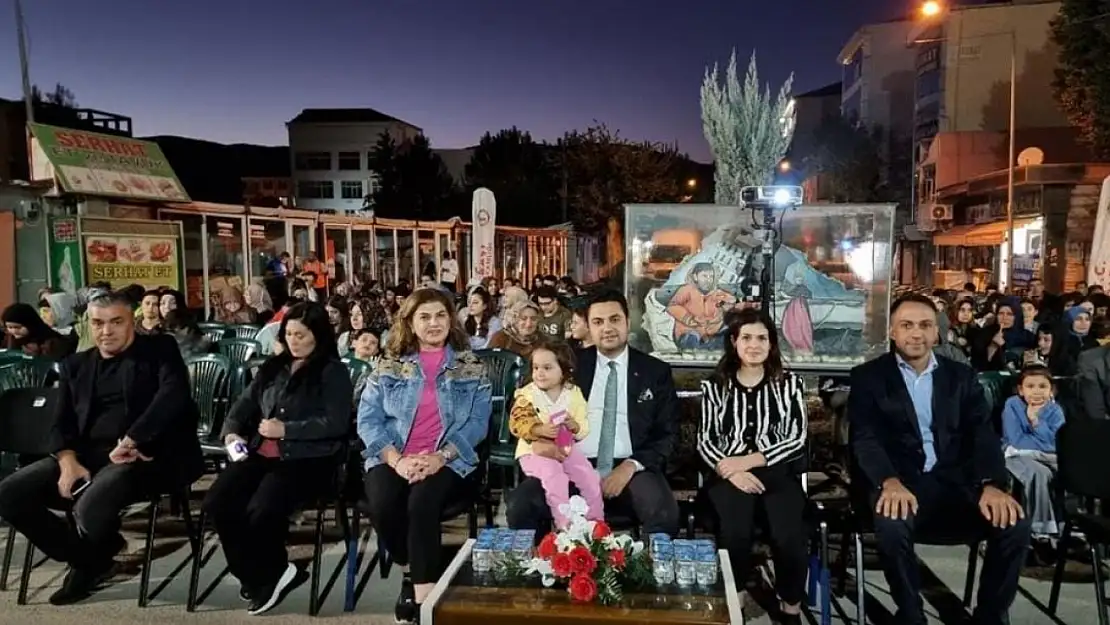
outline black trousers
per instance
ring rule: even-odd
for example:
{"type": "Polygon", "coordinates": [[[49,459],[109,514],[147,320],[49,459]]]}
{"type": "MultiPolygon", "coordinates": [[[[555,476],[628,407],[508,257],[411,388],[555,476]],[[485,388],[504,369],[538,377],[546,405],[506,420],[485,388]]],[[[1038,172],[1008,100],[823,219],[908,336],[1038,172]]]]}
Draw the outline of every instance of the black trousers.
{"type": "Polygon", "coordinates": [[[72,502],[61,497],[58,490],[60,467],[53,457],[44,458],[20,469],[0,483],[0,516],[50,558],[80,569],[98,569],[107,565],[123,545],[120,529],[120,513],[128,506],[144,500],[164,488],[167,483],[164,462],[150,461],[116,465],[109,462],[107,452],[79,455],[78,459],[93,475],[90,485],[72,502]],[[52,511],[71,508],[75,525],[52,511]]]}
{"type": "Polygon", "coordinates": [[[804,597],[807,571],[807,549],[809,533],[805,518],[806,497],[795,469],[790,463],[753,469],[751,473],[762,482],[766,490],[761,494],[754,495],[743,492],[727,481],[714,476],[707,486],[706,493],[718,519],[718,543],[728,551],[736,583],[742,588],[751,573],[753,530],[757,508],[762,510],[771,547],[774,564],[776,592],[781,600],[792,605],[800,603],[804,597]]]}
{"type": "MultiPolygon", "coordinates": [[[[617,497],[605,500],[605,512],[607,517],[614,516],[628,517],[637,520],[646,533],[665,533],[676,536],[679,526],[679,511],[677,502],[664,476],[649,470],[644,470],[636,473],[622,492],[617,497]]],[[[551,527],[552,517],[541,482],[535,478],[525,478],[508,494],[506,516],[509,527],[516,529],[535,529],[538,534],[545,532],[551,527]]],[[[576,490],[572,484],[570,493],[574,494],[576,490]]]]}
{"type": "Polygon", "coordinates": [[[434,583],[441,573],[442,531],[441,527],[443,512],[451,504],[471,495],[471,490],[465,479],[446,467],[421,481],[411,485],[389,466],[380,465],[368,470],[364,479],[368,502],[367,510],[372,524],[381,538],[396,564],[409,566],[413,584],[434,583]]]}
{"type": "Polygon", "coordinates": [[[290,517],[305,505],[328,493],[334,486],[337,468],[335,458],[329,457],[292,460],[271,459],[253,455],[240,462],[230,463],[209,489],[203,504],[205,515],[211,519],[226,557],[229,570],[247,589],[264,589],[277,582],[287,565],[288,559],[286,546],[290,517]]]}
{"type": "MultiPolygon", "coordinates": [[[[909,625],[925,625],[925,620],[918,563],[914,549],[916,539],[949,542],[964,540],[986,539],[988,547],[981,574],[975,615],[981,625],[1002,625],[1009,622],[1007,615],[1017,591],[1021,570],[1031,538],[1031,522],[1027,517],[1013,527],[1004,529],[993,528],[978,510],[978,496],[963,485],[951,484],[931,474],[926,474],[915,482],[906,485],[918,499],[918,514],[906,520],[892,520],[875,514],[874,526],[886,578],[898,609],[897,622],[909,625]]],[[[876,493],[870,502],[873,510],[878,497],[876,493]]]]}

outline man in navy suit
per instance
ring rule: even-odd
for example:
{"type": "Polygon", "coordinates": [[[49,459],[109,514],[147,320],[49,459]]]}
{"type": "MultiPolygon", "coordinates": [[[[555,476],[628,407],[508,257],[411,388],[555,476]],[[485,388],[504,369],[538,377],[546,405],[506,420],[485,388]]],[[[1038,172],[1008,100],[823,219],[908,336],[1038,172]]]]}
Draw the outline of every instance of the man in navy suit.
{"type": "MultiPolygon", "coordinates": [[[[629,322],[627,300],[619,293],[610,291],[598,294],[591,299],[587,312],[590,337],[595,346],[579,351],[574,379],[588,402],[589,435],[576,446],[593,462],[601,474],[606,514],[633,519],[647,533],[677,534],[679,522],[678,505],[665,477],[666,464],[677,440],[678,429],[677,398],[670,365],[628,346],[629,322]]],[[[545,529],[551,523],[551,514],[538,478],[525,478],[507,497],[507,522],[514,529],[545,529]]],[[[551,442],[537,441],[532,444],[533,453],[562,460],[564,453],[551,442]]]]}
{"type": "Polygon", "coordinates": [[[886,577],[898,609],[897,622],[906,625],[925,625],[917,561],[914,551],[915,538],[986,540],[988,544],[974,616],[976,625],[1004,625],[1017,590],[1021,569],[1031,537],[1031,526],[1018,502],[1007,493],[1009,483],[1000,440],[973,369],[932,353],[938,337],[937,311],[930,300],[919,295],[908,295],[893,303],[890,324],[894,351],[852,369],[848,411],[851,447],[858,471],[855,480],[865,481],[886,577]]]}

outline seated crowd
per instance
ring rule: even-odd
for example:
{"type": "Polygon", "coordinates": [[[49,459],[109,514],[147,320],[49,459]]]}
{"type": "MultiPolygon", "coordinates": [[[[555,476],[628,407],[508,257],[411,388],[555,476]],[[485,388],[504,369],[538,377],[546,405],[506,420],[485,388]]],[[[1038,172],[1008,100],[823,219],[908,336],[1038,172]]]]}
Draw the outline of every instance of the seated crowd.
{"type": "MultiPolygon", "coordinates": [[[[362,447],[364,489],[371,523],[404,577],[394,613],[399,622],[413,622],[443,568],[440,524],[444,515],[476,494],[493,401],[486,366],[473,350],[499,344],[529,359],[525,384],[513,396],[509,419],[523,480],[506,495],[508,526],[542,531],[567,523],[558,508],[576,491],[589,503],[589,518],[651,533],[678,534],[680,510],[665,476],[678,439],[679,403],[669,365],[629,346],[629,310],[623,295],[603,291],[572,313],[560,305],[555,290],[540,287],[534,304],[525,295],[497,322],[488,290],[471,291],[460,315],[447,289],[421,287],[402,299],[351,417],[352,382],[340,359],[344,340],[358,347],[353,311],[367,324],[371,305],[297,301],[277,311],[276,350],[229,409],[221,434],[228,448],[246,448],[216,478],[203,502],[251,615],[270,611],[308,577],[285,554],[289,519],[300,507],[327,494],[353,437],[362,447]]],[[[1002,437],[996,432],[973,369],[934,352],[942,336],[937,309],[929,298],[911,294],[896,301],[891,310],[892,352],[853,369],[848,409],[854,477],[867,497],[899,623],[925,623],[914,543],[920,537],[957,534],[988,541],[975,615],[978,625],[1006,624],[1031,536],[1055,533],[1051,504],[1039,489],[1064,415],[1052,399],[1052,379],[1043,367],[1026,370],[1006,409],[1002,437]],[[1009,494],[1011,473],[1027,486],[1028,511],[1009,494]]],[[[62,588],[49,599],[60,606],[86,598],[111,576],[113,556],[122,548],[119,513],[131,503],[196,482],[204,469],[196,434],[197,417],[179,339],[152,330],[155,310],[183,308],[176,294],[152,293],[134,315],[131,300],[115,292],[96,292],[87,302],[87,334],[96,346],[63,359],[53,456],[30,463],[0,483],[0,515],[47,555],[69,566],[62,588]],[[74,524],[50,512],[70,509],[74,524]]],[[[780,623],[801,623],[810,532],[806,525],[807,409],[802,377],[785,369],[773,323],[764,313],[748,308],[725,316],[724,355],[702,387],[696,446],[719,544],[729,551],[735,577],[742,586],[750,576],[754,523],[765,517],[773,557],[780,623]]],[[[19,340],[47,348],[54,338],[19,310],[3,317],[29,329],[19,340]]]]}

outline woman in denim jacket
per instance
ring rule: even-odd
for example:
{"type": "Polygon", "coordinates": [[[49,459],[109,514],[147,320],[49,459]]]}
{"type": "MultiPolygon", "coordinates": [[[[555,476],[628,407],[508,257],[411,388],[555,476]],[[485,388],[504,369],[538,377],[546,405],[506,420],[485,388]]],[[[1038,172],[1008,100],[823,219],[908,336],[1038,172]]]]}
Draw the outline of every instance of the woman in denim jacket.
{"type": "Polygon", "coordinates": [[[486,438],[491,410],[491,387],[484,364],[468,350],[468,337],[458,324],[449,295],[437,289],[419,289],[406,298],[394,320],[384,355],[367,381],[358,409],[357,431],[365,447],[366,469],[365,482],[370,520],[404,576],[395,612],[397,622],[415,622],[421,604],[440,574],[441,516],[446,506],[471,492],[465,479],[478,467],[478,446],[486,438]]]}

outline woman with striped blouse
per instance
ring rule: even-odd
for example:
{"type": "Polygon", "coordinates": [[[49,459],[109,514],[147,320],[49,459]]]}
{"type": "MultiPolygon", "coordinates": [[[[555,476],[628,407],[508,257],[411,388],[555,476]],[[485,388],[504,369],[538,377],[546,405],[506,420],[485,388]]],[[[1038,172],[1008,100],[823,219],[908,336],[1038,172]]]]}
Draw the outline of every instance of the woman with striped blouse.
{"type": "Polygon", "coordinates": [[[728,551],[738,585],[744,585],[750,573],[753,526],[756,508],[762,508],[767,524],[773,553],[776,589],[780,603],[779,621],[785,625],[800,622],[800,606],[805,588],[808,532],[803,518],[807,500],[799,477],[804,468],[807,421],[803,383],[797,375],[783,370],[777,335],[772,322],[760,311],[750,309],[730,314],[725,318],[726,332],[725,351],[712,376],[702,382],[702,408],[697,440],[698,452],[710,470],[706,482],[706,495],[720,520],[718,542],[728,551]]]}

